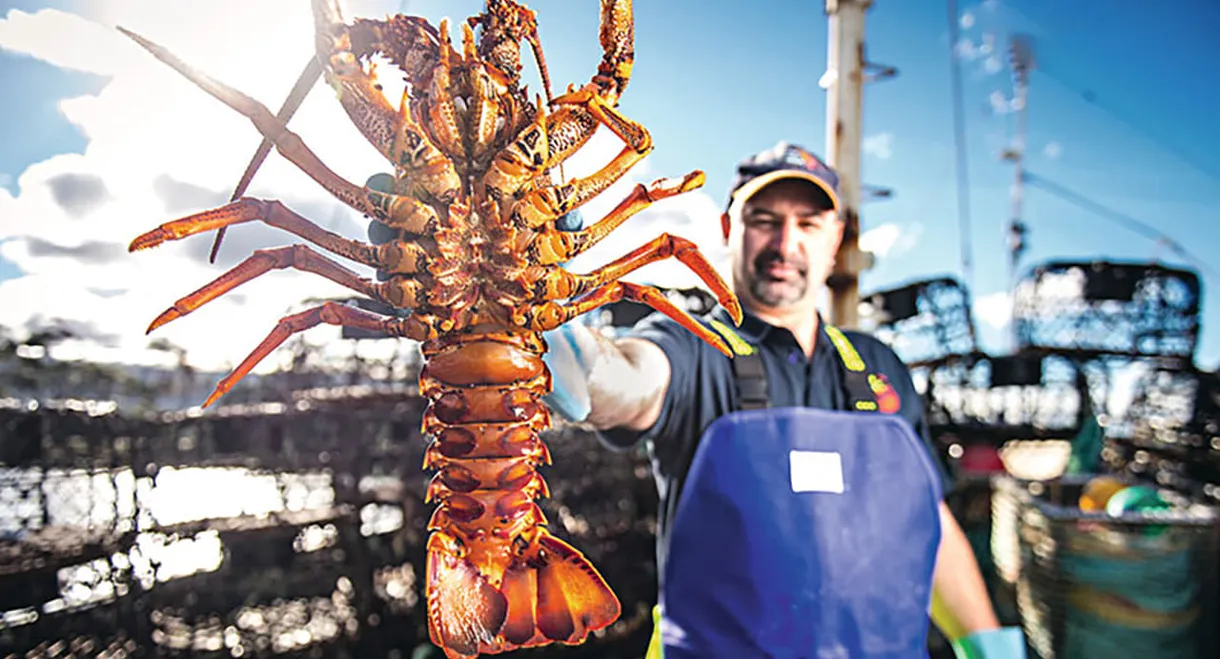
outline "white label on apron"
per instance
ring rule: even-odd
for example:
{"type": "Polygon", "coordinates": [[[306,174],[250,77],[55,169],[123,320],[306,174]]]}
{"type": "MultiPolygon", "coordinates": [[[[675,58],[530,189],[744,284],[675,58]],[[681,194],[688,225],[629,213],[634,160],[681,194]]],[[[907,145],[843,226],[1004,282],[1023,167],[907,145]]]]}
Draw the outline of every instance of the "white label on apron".
{"type": "Polygon", "coordinates": [[[845,491],[841,455],[835,452],[791,450],[790,455],[790,471],[791,487],[794,492],[823,492],[840,494],[845,491]]]}

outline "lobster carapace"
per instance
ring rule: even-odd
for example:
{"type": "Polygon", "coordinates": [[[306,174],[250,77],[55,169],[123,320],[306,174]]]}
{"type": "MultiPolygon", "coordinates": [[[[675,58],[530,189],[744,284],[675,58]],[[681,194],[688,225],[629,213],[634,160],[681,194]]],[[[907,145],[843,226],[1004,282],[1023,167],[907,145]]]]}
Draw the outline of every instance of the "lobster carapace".
{"type": "Polygon", "coordinates": [[[583,229],[560,231],[557,222],[611,185],[654,148],[648,131],[616,109],[634,63],[631,0],[600,0],[603,59],[591,81],[552,100],[534,12],[511,0],[487,0],[485,12],[461,24],[462,46],[455,49],[445,20],[437,28],[418,17],[395,15],[384,20],[344,19],[336,0],[313,0],[317,51],[311,68],[325,78],[356,127],[392,164],[394,173],[358,186],[335,174],[265,105],[197,71],[157,44],[123,29],[130,37],[216,98],[248,117],[269,143],[330,193],[392,233],[393,239],[373,245],[328,232],[278,201],[246,197],[163,225],[134,239],[131,251],[238,223],[258,221],[286,230],[314,245],[383,273],[377,280],[361,277],[305,243],[261,251],[175,304],[152,322],[149,331],[274,268],[308,270],[405,312],[386,317],[332,301],[284,318],[204,403],[211,404],[291,335],[323,323],[374,330],[420,342],[425,364],[419,378],[419,392],[429,400],[421,427],[430,440],[423,467],[435,471],[426,498],[438,504],[429,525],[427,599],[430,638],[451,657],[471,657],[557,642],[577,645],[618,618],[621,603],[586,557],[550,532],[536,500],[549,494],[537,467],[551,460],[538,434],[552,426],[543,398],[552,388],[542,333],[605,304],[624,299],[639,301],[673,318],[728,355],[725,343],[652,287],[620,281],[621,276],[672,255],[694,270],[738,321],[741,311],[735,296],[691,242],[666,234],[587,274],[571,274],[563,266],[655,201],[695,189],[704,183],[701,171],[636,187],[610,213],[583,229]],[[603,125],[625,144],[609,163],[589,176],[557,182],[552,173],[603,125]],[[406,83],[402,101],[395,108],[377,83],[370,60],[381,55],[402,70],[406,83]],[[522,44],[531,44],[549,98],[531,99],[520,79],[522,44]]]}

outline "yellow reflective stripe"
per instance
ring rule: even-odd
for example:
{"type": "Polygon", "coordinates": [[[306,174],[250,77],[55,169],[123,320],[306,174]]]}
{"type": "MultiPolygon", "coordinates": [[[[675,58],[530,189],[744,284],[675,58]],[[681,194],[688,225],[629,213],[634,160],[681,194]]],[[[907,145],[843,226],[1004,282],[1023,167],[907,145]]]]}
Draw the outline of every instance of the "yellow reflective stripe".
{"type": "Polygon", "coordinates": [[[825,330],[836,347],[845,366],[850,370],[856,372],[861,372],[865,370],[865,364],[854,347],[842,332],[837,328],[830,325],[826,325],[825,330]]]}
{"type": "Polygon", "coordinates": [[[734,352],[738,355],[747,355],[752,354],[756,351],[754,347],[743,339],[734,331],[729,327],[723,323],[711,318],[710,322],[714,329],[721,334],[734,352]]]}
{"type": "MultiPolygon", "coordinates": [[[[826,325],[825,330],[835,346],[847,369],[856,372],[863,372],[866,368],[865,363],[849,340],[837,327],[826,325]]],[[[756,348],[742,338],[731,328],[718,320],[710,319],[710,324],[726,341],[737,355],[747,355],[756,353],[756,348]]],[[[873,384],[871,377],[869,384],[873,384]]]]}
{"type": "Polygon", "coordinates": [[[663,649],[664,648],[660,631],[661,613],[659,605],[654,605],[652,612],[653,631],[645,657],[645,659],[663,659],[664,654],[663,649]]]}

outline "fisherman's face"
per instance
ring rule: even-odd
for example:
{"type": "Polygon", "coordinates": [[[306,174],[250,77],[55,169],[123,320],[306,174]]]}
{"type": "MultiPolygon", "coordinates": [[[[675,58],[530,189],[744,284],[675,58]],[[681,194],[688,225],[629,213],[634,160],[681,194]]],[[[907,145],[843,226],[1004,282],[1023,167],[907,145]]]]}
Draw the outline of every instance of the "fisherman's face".
{"type": "Polygon", "coordinates": [[[827,195],[809,182],[797,179],[781,179],[761,189],[738,207],[740,211],[729,219],[727,237],[733,258],[733,272],[738,295],[745,303],[776,311],[790,311],[816,308],[817,292],[829,276],[843,233],[843,226],[827,195]]]}

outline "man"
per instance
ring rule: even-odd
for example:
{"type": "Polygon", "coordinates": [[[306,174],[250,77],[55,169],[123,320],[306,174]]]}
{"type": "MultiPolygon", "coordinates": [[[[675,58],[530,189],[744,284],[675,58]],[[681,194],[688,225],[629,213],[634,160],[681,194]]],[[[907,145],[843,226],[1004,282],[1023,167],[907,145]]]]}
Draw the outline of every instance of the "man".
{"type": "MultiPolygon", "coordinates": [[[[760,354],[772,407],[844,409],[844,375],[836,341],[849,343],[866,365],[887,380],[899,402],[889,410],[907,421],[932,453],[921,403],[907,369],[890,349],[870,336],[828,328],[817,310],[817,298],[834,264],[845,226],[839,213],[838,176],[818,158],[802,148],[782,143],[740,163],[727,208],[721,218],[724,237],[732,255],[731,283],[746,313],[739,329],[722,308],[706,319],[731,341],[748,343],[746,352],[760,354]]],[[[607,445],[621,450],[646,442],[654,465],[661,502],[658,539],[658,562],[663,575],[666,561],[684,560],[667,554],[673,522],[691,460],[705,431],[712,423],[740,406],[742,396],[734,386],[734,362],[670,319],[655,313],[616,341],[572,322],[548,336],[553,350],[548,357],[557,386],[550,403],[564,416],[593,425],[607,445]]],[[[1000,630],[970,545],[946,505],[939,501],[940,538],[932,580],[938,610],[950,614],[936,622],[944,630],[952,628],[960,656],[995,658],[1024,656],[1019,630],[1000,630]]]]}

